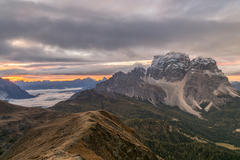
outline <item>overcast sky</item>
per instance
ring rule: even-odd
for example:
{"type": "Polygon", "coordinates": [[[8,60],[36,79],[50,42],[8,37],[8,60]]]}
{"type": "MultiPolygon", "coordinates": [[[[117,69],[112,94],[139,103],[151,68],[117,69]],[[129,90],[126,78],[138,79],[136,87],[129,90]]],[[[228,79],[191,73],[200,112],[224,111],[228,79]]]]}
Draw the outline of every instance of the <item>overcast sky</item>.
{"type": "Polygon", "coordinates": [[[8,77],[20,75],[41,77],[55,75],[70,75],[74,76],[95,75],[110,75],[119,70],[126,71],[133,67],[141,64],[149,66],[154,55],[163,55],[170,51],[176,51],[189,54],[191,59],[199,56],[215,58],[223,72],[230,77],[236,76],[240,75],[240,0],[100,0],[15,0],[0,0],[0,65],[1,69],[0,74],[1,77],[8,77]]]}

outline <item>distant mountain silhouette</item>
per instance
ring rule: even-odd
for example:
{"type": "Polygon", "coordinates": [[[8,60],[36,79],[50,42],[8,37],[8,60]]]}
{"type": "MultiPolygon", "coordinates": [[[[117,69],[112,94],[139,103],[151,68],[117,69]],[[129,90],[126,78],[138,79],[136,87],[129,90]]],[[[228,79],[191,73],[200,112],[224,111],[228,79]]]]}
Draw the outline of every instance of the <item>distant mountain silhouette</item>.
{"type": "Polygon", "coordinates": [[[7,79],[4,79],[0,78],[0,100],[15,99],[20,99],[33,98],[34,96],[29,94],[29,93],[24,90],[23,90],[17,85],[7,79]]]}
{"type": "Polygon", "coordinates": [[[30,90],[47,89],[57,89],[74,88],[80,88],[78,87],[87,88],[95,88],[96,84],[106,80],[105,76],[102,80],[97,81],[93,79],[89,78],[82,79],[78,79],[71,81],[47,81],[49,80],[42,81],[26,82],[22,81],[18,81],[14,82],[16,84],[22,88],[22,89],[26,90],[30,90]]]}

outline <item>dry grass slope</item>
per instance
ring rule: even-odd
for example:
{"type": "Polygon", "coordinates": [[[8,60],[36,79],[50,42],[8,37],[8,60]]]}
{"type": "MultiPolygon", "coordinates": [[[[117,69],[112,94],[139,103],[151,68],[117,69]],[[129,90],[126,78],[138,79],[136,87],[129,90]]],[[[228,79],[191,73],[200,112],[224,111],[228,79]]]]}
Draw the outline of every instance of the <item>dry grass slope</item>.
{"type": "Polygon", "coordinates": [[[59,114],[58,112],[46,109],[34,107],[35,108],[30,108],[14,105],[11,104],[5,101],[0,101],[0,151],[2,150],[3,151],[7,149],[16,141],[26,132],[30,129],[40,124],[61,116],[63,114],[59,114]]]}
{"type": "Polygon", "coordinates": [[[154,160],[161,159],[149,149],[140,143],[138,136],[134,130],[126,126],[120,119],[109,113],[103,110],[99,110],[73,114],[53,120],[47,123],[41,125],[31,130],[17,142],[7,151],[0,157],[0,159],[5,160],[10,159],[14,160],[41,159],[75,159],[96,160],[100,160],[104,159],[109,160],[119,159],[132,160],[136,159],[143,160],[149,159],[154,160]]]}

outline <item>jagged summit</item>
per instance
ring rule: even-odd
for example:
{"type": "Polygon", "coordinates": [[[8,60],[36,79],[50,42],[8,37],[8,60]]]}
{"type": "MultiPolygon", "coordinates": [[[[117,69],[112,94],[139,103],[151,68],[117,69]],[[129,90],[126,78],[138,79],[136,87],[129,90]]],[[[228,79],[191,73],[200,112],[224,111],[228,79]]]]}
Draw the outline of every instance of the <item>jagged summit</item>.
{"type": "Polygon", "coordinates": [[[216,61],[214,59],[210,58],[205,58],[199,57],[194,59],[193,59],[190,64],[191,68],[194,69],[206,70],[213,71],[222,72],[218,69],[216,61]]]}
{"type": "Polygon", "coordinates": [[[223,105],[233,97],[238,96],[236,90],[232,87],[224,73],[218,68],[215,60],[211,58],[204,58],[200,57],[190,60],[189,55],[177,52],[170,52],[165,55],[154,56],[151,66],[146,70],[141,67],[136,68],[127,74],[120,72],[113,75],[113,77],[108,80],[97,85],[96,90],[100,92],[108,92],[119,93],[127,96],[149,101],[154,104],[163,103],[172,106],[177,106],[184,111],[188,112],[201,118],[200,111],[203,110],[207,112],[212,108],[220,110],[219,106],[223,105]],[[200,107],[203,103],[208,105],[205,107],[200,107]]]}
{"type": "Polygon", "coordinates": [[[144,77],[146,73],[146,69],[142,67],[135,67],[132,71],[128,73],[128,74],[132,76],[138,77],[141,78],[139,77],[144,77]]]}
{"type": "Polygon", "coordinates": [[[165,66],[167,63],[168,65],[171,64],[175,63],[178,64],[183,67],[181,64],[186,64],[184,65],[189,66],[189,63],[184,63],[186,62],[190,62],[190,59],[188,55],[183,53],[171,52],[170,52],[165,55],[158,55],[154,56],[154,58],[152,62],[151,67],[156,67],[161,68],[165,66]]]}
{"type": "Polygon", "coordinates": [[[156,80],[163,79],[164,79],[171,82],[178,81],[182,80],[185,75],[190,64],[190,60],[189,56],[183,53],[170,52],[165,55],[154,56],[154,58],[152,62],[152,65],[148,68],[147,72],[147,76],[151,77],[156,80]]]}
{"type": "Polygon", "coordinates": [[[104,76],[102,80],[103,81],[107,80],[106,76],[105,78],[104,76]]]}

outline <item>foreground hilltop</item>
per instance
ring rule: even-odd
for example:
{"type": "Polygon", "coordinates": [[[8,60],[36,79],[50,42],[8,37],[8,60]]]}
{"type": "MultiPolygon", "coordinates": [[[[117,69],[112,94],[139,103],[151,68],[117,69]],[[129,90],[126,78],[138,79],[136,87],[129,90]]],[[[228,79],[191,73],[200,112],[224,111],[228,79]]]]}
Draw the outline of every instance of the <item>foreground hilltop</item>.
{"type": "Polygon", "coordinates": [[[137,160],[158,160],[162,159],[159,157],[149,149],[140,143],[139,137],[135,131],[127,126],[115,116],[103,110],[98,111],[93,111],[74,114],[54,120],[39,126],[31,130],[26,134],[7,151],[0,157],[0,159],[15,159],[19,160],[32,159],[78,159],[93,160],[91,159],[101,160],[105,159],[112,160],[116,159],[137,160]]]}
{"type": "Polygon", "coordinates": [[[201,118],[200,111],[204,110],[206,113],[211,109],[221,110],[220,106],[231,100],[231,97],[237,97],[238,95],[237,91],[232,87],[224,73],[218,68],[215,60],[211,58],[203,58],[199,57],[192,60],[191,61],[188,55],[183,53],[170,52],[165,55],[155,56],[150,67],[147,70],[141,67],[136,68],[130,72],[126,74],[122,72],[115,73],[110,79],[97,85],[95,90],[101,92],[119,93],[127,96],[149,101],[150,102],[157,105],[163,103],[172,106],[177,106],[182,110],[190,113],[201,118]]]}

